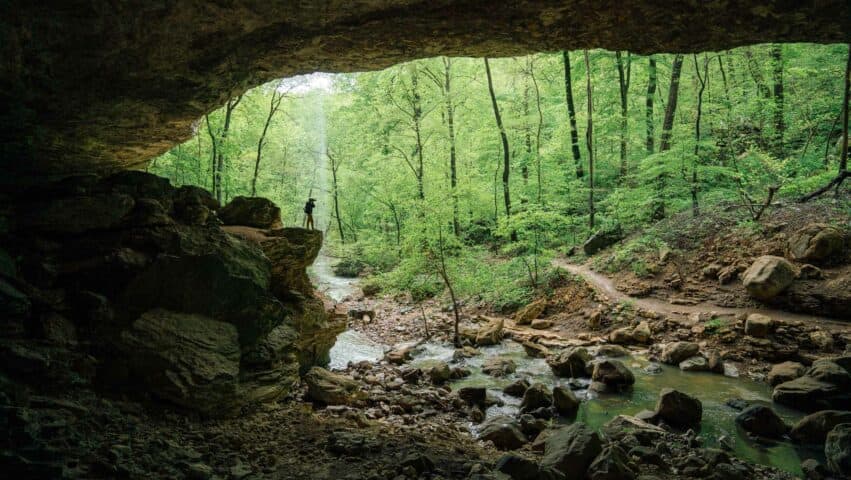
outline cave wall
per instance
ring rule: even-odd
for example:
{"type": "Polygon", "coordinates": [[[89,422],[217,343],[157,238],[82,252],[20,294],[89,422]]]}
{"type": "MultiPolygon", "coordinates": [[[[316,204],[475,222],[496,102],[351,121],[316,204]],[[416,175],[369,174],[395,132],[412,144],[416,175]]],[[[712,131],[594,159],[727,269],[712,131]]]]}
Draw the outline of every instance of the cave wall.
{"type": "Polygon", "coordinates": [[[851,41],[851,4],[846,0],[707,1],[625,0],[535,0],[504,2],[477,0],[330,0],[305,2],[286,0],[135,0],[119,2],[100,0],[28,1],[8,0],[0,4],[0,102],[7,107],[0,112],[0,166],[6,174],[0,184],[7,187],[52,175],[133,168],[190,136],[193,121],[225,102],[225,98],[271,79],[319,70],[338,72],[378,69],[403,61],[435,55],[476,56],[507,56],[539,51],[588,48],[627,49],[638,53],[717,50],[751,43],[805,41],[826,43],[851,41]]]}

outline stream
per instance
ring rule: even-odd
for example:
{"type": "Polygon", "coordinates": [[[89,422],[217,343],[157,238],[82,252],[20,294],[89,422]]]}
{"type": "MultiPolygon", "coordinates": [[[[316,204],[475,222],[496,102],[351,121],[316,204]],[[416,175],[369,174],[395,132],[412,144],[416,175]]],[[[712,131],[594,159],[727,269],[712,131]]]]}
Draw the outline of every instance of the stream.
{"type": "MultiPolygon", "coordinates": [[[[654,410],[660,390],[667,387],[687,393],[701,399],[703,406],[703,418],[699,433],[706,447],[719,447],[719,438],[726,436],[736,456],[756,463],[773,466],[797,475],[801,474],[800,462],[808,457],[824,461],[823,451],[803,448],[786,441],[774,442],[750,439],[734,422],[737,411],[725,404],[728,400],[739,399],[770,406],[789,424],[794,424],[804,414],[771,402],[771,389],[768,385],[744,378],[701,372],[683,372],[676,367],[650,362],[642,351],[632,352],[632,356],[619,359],[634,373],[636,381],[631,390],[616,394],[599,394],[588,391],[588,379],[568,379],[556,377],[544,360],[528,357],[519,343],[507,339],[499,345],[479,348],[482,355],[452,363],[453,345],[430,342],[422,344],[414,351],[411,366],[425,369],[441,361],[464,367],[473,372],[470,376],[449,383],[453,391],[465,386],[487,387],[489,394],[502,400],[504,406],[491,406],[486,413],[488,417],[501,414],[514,415],[518,413],[521,399],[502,394],[502,388],[521,378],[551,386],[561,385],[570,387],[582,402],[575,419],[559,419],[564,422],[581,421],[596,429],[618,414],[634,415],[643,410],[654,410]],[[482,373],[481,368],[485,359],[494,356],[502,356],[512,359],[518,368],[515,373],[497,378],[482,373]]],[[[372,341],[363,334],[350,329],[339,335],[331,353],[330,369],[344,370],[349,362],[380,361],[389,347],[372,341]]],[[[319,290],[338,302],[357,291],[357,279],[337,278],[332,271],[333,258],[320,254],[311,271],[311,276],[319,290]]],[[[471,432],[477,433],[478,426],[470,423],[471,432]]]]}

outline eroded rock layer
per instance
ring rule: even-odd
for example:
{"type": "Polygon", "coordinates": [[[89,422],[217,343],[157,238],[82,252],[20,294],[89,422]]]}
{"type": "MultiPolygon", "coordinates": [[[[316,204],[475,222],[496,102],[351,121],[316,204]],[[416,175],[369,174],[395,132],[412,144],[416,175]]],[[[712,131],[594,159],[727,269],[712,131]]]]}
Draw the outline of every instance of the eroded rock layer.
{"type": "Polygon", "coordinates": [[[0,113],[0,140],[3,170],[38,175],[124,168],[137,165],[191,135],[191,123],[232,95],[270,79],[319,70],[334,72],[379,69],[399,62],[433,55],[508,56],[540,51],[589,48],[628,49],[637,53],[718,50],[746,44],[781,41],[846,42],[850,39],[851,4],[843,0],[794,1],[664,2],[641,0],[602,2],[591,0],[531,0],[508,2],[445,0],[430,1],[388,0],[294,2],[290,0],[211,2],[206,1],[154,2],[139,0],[124,2],[28,2],[13,0],[0,6],[0,103],[6,106],[0,113]]]}

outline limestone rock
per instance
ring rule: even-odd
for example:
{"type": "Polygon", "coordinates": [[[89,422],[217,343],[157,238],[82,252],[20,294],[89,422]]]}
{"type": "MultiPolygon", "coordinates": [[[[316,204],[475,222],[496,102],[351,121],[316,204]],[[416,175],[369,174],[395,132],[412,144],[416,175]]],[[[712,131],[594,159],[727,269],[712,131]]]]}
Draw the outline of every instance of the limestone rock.
{"type": "Polygon", "coordinates": [[[591,235],[583,244],[583,250],[588,257],[620,241],[623,237],[623,233],[619,225],[614,228],[599,231],[591,235]]]}
{"type": "Polygon", "coordinates": [[[77,196],[46,200],[30,205],[18,218],[18,228],[48,233],[69,234],[80,234],[85,232],[112,229],[120,225],[125,217],[130,214],[135,205],[134,197],[119,193],[103,193],[83,196],[77,196]]]}
{"type": "Polygon", "coordinates": [[[236,328],[231,324],[192,314],[184,314],[158,309],[144,313],[121,335],[119,346],[133,375],[140,380],[151,393],[180,405],[211,415],[225,413],[239,405],[238,393],[240,350],[236,328]]]}
{"type": "Polygon", "coordinates": [[[660,392],[660,396],[655,409],[655,416],[669,424],[678,427],[684,428],[695,427],[700,424],[702,417],[702,405],[699,400],[687,394],[669,388],[665,388],[660,392]]]}
{"type": "Polygon", "coordinates": [[[251,197],[237,196],[229,203],[218,210],[218,216],[225,225],[239,225],[267,229],[281,228],[281,223],[280,208],[271,201],[265,198],[259,197],[251,197]]]}
{"type": "Polygon", "coordinates": [[[811,367],[804,374],[818,381],[829,383],[846,388],[851,388],[851,374],[845,369],[838,364],[828,359],[819,359],[813,363],[811,367]]]}
{"type": "Polygon", "coordinates": [[[507,357],[498,356],[496,357],[491,357],[485,360],[482,367],[482,372],[488,375],[496,377],[502,377],[515,372],[516,370],[516,365],[514,361],[507,357]]]}
{"type": "Polygon", "coordinates": [[[825,456],[827,460],[827,466],[833,472],[846,478],[851,475],[851,423],[844,423],[836,426],[828,433],[825,444],[825,456]]]}
{"type": "Polygon", "coordinates": [[[541,330],[549,329],[553,326],[553,322],[551,320],[541,319],[536,319],[531,322],[530,326],[532,329],[541,330]]]}
{"type": "Polygon", "coordinates": [[[679,363],[680,370],[685,371],[706,371],[710,370],[709,365],[707,359],[702,356],[697,356],[691,357],[679,363]]]}
{"type": "Polygon", "coordinates": [[[624,328],[619,328],[612,331],[609,336],[609,341],[616,344],[629,344],[633,342],[633,329],[628,327],[622,327],[624,328]]]}
{"type": "Polygon", "coordinates": [[[546,308],[547,304],[546,298],[541,298],[521,308],[514,316],[514,320],[517,325],[528,325],[542,314],[546,308]]]}
{"type": "Polygon", "coordinates": [[[661,360],[665,363],[673,365],[677,365],[681,362],[689,358],[696,356],[699,352],[699,345],[692,342],[684,342],[673,342],[665,345],[661,355],[661,360]]]}
{"type": "Polygon", "coordinates": [[[629,466],[630,461],[628,456],[619,445],[607,445],[591,464],[588,469],[587,478],[590,480],[634,480],[635,474],[629,466]]]}
{"type": "Polygon", "coordinates": [[[785,382],[793,380],[803,375],[805,368],[803,365],[797,362],[789,361],[774,365],[773,365],[767,376],[767,381],[772,387],[785,382]]]}
{"type": "Polygon", "coordinates": [[[791,234],[788,241],[788,251],[791,258],[799,261],[816,262],[828,260],[842,251],[844,244],[844,238],[840,230],[832,226],[819,223],[812,223],[791,234]]]}
{"type": "Polygon", "coordinates": [[[497,416],[487,420],[483,425],[478,437],[484,441],[491,441],[497,449],[504,450],[509,450],[518,449],[528,442],[527,438],[522,432],[516,420],[507,416],[497,416]]]}
{"type": "Polygon", "coordinates": [[[851,411],[829,410],[823,410],[806,416],[799,420],[792,428],[790,432],[790,436],[794,442],[805,444],[820,444],[824,443],[828,433],[837,425],[844,423],[851,423],[851,411]]]}
{"type": "Polygon", "coordinates": [[[649,343],[652,337],[652,332],[650,328],[649,324],[646,320],[641,322],[632,330],[632,336],[635,341],[639,343],[645,344],[649,343]]]}
{"type": "Polygon", "coordinates": [[[546,439],[544,455],[540,463],[540,467],[542,471],[552,470],[572,477],[583,478],[589,467],[594,460],[602,451],[602,443],[598,433],[581,422],[577,422],[556,431],[546,439]]]}
{"type": "Polygon", "coordinates": [[[536,480],[539,478],[538,473],[538,466],[536,462],[521,456],[512,454],[508,454],[501,457],[494,466],[494,470],[507,475],[513,480],[536,480]]]}
{"type": "Polygon", "coordinates": [[[631,435],[636,437],[640,444],[645,445],[654,445],[659,441],[663,439],[666,433],[664,429],[635,417],[624,415],[619,415],[602,426],[601,431],[606,438],[613,441],[619,441],[626,437],[631,435]]]}
{"type": "Polygon", "coordinates": [[[788,406],[807,412],[829,409],[851,409],[851,394],[845,389],[833,384],[817,380],[806,375],[799,378],[779,384],[775,387],[772,396],[773,401],[788,406]]]}
{"type": "Polygon", "coordinates": [[[768,316],[756,313],[748,315],[745,325],[745,334],[760,338],[766,336],[770,332],[773,325],[773,320],[768,316]]]}
{"type": "Polygon", "coordinates": [[[447,382],[451,376],[451,372],[449,366],[446,362],[441,361],[435,365],[430,368],[427,372],[432,383],[438,385],[447,382]]]}
{"type": "Polygon", "coordinates": [[[579,401],[570,389],[562,386],[555,386],[552,391],[553,405],[559,415],[566,416],[571,416],[575,414],[579,407],[580,403],[579,401]]]}
{"type": "Polygon", "coordinates": [[[522,397],[531,384],[525,378],[521,378],[503,388],[503,393],[510,396],[517,397],[522,397]]]}
{"type": "Polygon", "coordinates": [[[780,439],[787,432],[788,428],[783,421],[771,408],[761,405],[751,405],[737,415],[735,420],[738,425],[748,432],[760,437],[780,439]]]}
{"type": "Polygon", "coordinates": [[[308,388],[308,396],[315,401],[328,405],[346,405],[351,403],[356,397],[355,393],[359,390],[359,384],[355,381],[345,376],[331,372],[321,367],[312,367],[303,378],[308,388]]]}
{"type": "Polygon", "coordinates": [[[794,281],[796,274],[794,267],[788,261],[781,257],[771,256],[767,255],[758,258],[745,272],[743,278],[743,284],[751,296],[760,300],[770,300],[780,294],[791,285],[794,281]]]}
{"type": "Polygon", "coordinates": [[[553,405],[553,396],[547,386],[541,383],[534,383],[525,392],[520,407],[520,413],[526,413],[534,411],[540,408],[547,408],[553,405]]]}
{"type": "Polygon", "coordinates": [[[572,347],[564,350],[553,356],[547,358],[547,362],[550,367],[556,376],[563,377],[588,377],[587,366],[591,360],[591,356],[584,347],[572,347]]]}
{"type": "Polygon", "coordinates": [[[621,362],[617,360],[605,360],[595,364],[592,376],[592,388],[599,391],[612,391],[617,392],[630,388],[635,382],[635,378],[631,371],[621,362]]]}

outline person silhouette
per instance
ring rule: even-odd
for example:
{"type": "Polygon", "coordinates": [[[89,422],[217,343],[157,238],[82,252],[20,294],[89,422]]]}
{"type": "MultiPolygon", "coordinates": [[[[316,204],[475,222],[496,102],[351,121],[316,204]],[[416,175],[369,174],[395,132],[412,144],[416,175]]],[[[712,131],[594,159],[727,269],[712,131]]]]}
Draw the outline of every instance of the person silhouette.
{"type": "Polygon", "coordinates": [[[303,228],[304,227],[314,231],[314,221],[312,213],[315,207],[315,199],[309,198],[304,207],[305,217],[303,224],[303,228]]]}

